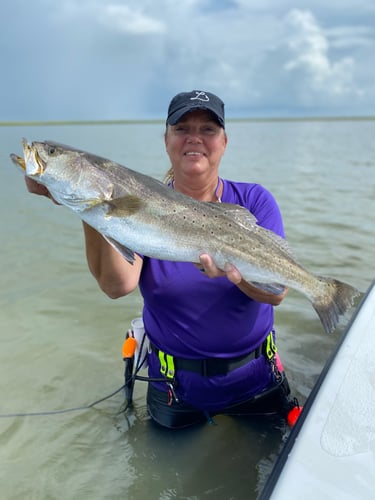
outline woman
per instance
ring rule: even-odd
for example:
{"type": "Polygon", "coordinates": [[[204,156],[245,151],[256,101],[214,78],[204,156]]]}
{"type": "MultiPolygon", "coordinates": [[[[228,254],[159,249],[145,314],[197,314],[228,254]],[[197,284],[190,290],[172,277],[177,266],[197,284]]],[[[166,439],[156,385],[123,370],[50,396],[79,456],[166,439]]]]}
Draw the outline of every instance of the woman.
{"type": "MultiPolygon", "coordinates": [[[[149,382],[147,400],[148,410],[152,418],[161,425],[173,428],[189,426],[219,413],[238,415],[273,414],[285,415],[294,406],[289,397],[289,387],[276,353],[273,325],[273,307],[280,304],[288,290],[277,296],[243,281],[236,267],[228,265],[224,270],[218,269],[209,255],[200,255],[200,268],[193,264],[155,260],[137,254],[132,266],[93,229],[84,223],[84,230],[88,265],[102,290],[112,299],[130,294],[138,285],[144,299],[143,321],[152,347],[148,357],[149,377],[158,381],[149,382]]],[[[233,203],[244,206],[257,218],[258,224],[284,237],[283,224],[279,209],[272,195],[260,185],[235,182],[219,178],[219,165],[227,145],[223,102],[211,92],[193,91],[177,94],[169,104],[165,136],[165,147],[171,162],[169,177],[169,187],[201,201],[233,203]]],[[[36,185],[28,179],[28,190],[49,196],[44,187],[36,185]]]]}

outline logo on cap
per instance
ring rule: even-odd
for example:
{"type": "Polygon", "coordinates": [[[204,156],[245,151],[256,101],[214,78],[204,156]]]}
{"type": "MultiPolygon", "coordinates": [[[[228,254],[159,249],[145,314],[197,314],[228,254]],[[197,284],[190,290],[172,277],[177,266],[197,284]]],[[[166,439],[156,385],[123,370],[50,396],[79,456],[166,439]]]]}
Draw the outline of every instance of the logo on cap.
{"type": "Polygon", "coordinates": [[[206,102],[210,101],[209,100],[209,98],[205,92],[201,91],[194,91],[196,92],[196,96],[195,97],[191,97],[190,100],[198,100],[206,102]]]}

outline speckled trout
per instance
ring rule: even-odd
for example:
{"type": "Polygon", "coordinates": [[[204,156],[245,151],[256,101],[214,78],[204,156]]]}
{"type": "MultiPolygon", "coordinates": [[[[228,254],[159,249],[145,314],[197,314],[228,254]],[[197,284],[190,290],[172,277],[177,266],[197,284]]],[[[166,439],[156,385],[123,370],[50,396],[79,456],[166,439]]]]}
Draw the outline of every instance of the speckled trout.
{"type": "Polygon", "coordinates": [[[46,186],[55,200],[71,209],[84,221],[104,236],[131,264],[134,260],[134,252],[150,257],[164,260],[199,263],[199,256],[205,252],[212,257],[217,267],[224,270],[228,264],[234,265],[240,272],[244,280],[272,293],[281,293],[285,287],[290,287],[304,294],[310,300],[320,319],[326,332],[331,332],[336,328],[341,317],[349,310],[358,291],[354,287],[334,279],[315,275],[296,262],[285,240],[268,230],[257,225],[255,217],[246,209],[236,205],[198,201],[174,190],[157,180],[104,158],[64,145],[49,141],[28,143],[23,140],[24,159],[12,153],[11,159],[21,167],[27,176],[46,186]]]}

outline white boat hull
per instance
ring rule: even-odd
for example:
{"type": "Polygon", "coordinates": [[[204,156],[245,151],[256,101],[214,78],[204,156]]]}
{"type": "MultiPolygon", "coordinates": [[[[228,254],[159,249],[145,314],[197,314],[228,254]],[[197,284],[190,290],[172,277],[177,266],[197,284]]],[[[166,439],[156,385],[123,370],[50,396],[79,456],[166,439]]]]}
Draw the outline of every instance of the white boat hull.
{"type": "Polygon", "coordinates": [[[339,346],[324,370],[306,403],[300,418],[288,439],[261,495],[260,499],[285,500],[299,496],[305,500],[341,499],[370,500],[375,499],[375,281],[361,303],[339,346]]]}

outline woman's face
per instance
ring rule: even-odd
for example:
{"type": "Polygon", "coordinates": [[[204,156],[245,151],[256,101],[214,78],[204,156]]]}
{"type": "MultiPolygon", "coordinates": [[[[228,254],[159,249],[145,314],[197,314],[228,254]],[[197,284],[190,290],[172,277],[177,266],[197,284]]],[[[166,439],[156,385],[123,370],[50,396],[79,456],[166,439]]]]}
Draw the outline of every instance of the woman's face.
{"type": "Polygon", "coordinates": [[[175,175],[179,173],[187,175],[193,175],[210,174],[217,175],[220,161],[225,151],[227,143],[227,137],[225,131],[215,120],[209,111],[203,110],[196,110],[185,114],[177,124],[172,126],[168,125],[165,137],[166,150],[169,156],[175,175]]]}

